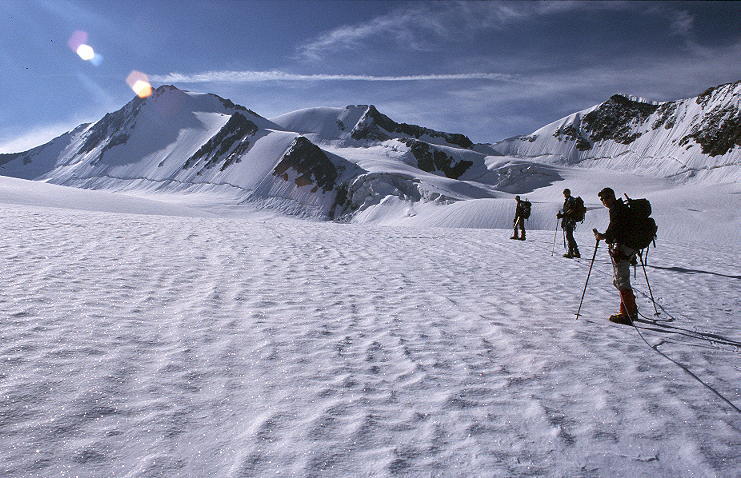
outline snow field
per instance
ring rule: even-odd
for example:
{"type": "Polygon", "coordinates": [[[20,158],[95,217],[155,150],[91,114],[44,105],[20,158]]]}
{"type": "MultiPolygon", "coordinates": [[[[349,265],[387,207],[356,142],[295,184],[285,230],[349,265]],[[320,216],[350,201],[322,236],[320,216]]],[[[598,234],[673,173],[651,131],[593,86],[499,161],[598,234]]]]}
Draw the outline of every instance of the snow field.
{"type": "MultiPolygon", "coordinates": [[[[739,365],[739,262],[732,248],[711,250],[665,242],[651,256],[648,272],[653,290],[665,312],[655,323],[638,323],[641,335],[674,364],[645,344],[634,328],[610,324],[605,318],[618,307],[606,251],[600,246],[580,320],[574,319],[592,250],[589,232],[577,233],[584,259],[571,261],[551,255],[553,232],[531,231],[527,242],[509,241],[510,230],[410,228],[271,220],[131,215],[0,204],[4,233],[0,239],[3,262],[0,303],[0,473],[4,476],[120,476],[124,477],[189,476],[734,476],[740,465],[739,365]]],[[[635,282],[641,313],[653,316],[641,276],[635,282]]]]}

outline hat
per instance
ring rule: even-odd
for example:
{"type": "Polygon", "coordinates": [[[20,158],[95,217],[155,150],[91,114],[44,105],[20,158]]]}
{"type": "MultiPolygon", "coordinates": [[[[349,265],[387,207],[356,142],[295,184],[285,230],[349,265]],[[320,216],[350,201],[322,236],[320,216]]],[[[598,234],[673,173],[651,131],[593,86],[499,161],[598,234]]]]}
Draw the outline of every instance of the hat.
{"type": "Polygon", "coordinates": [[[567,188],[563,190],[564,195],[566,193],[572,194],[571,193],[570,189],[567,188]]]}
{"type": "Polygon", "coordinates": [[[520,196],[518,195],[516,195],[514,199],[519,201],[520,200],[520,196]]]}

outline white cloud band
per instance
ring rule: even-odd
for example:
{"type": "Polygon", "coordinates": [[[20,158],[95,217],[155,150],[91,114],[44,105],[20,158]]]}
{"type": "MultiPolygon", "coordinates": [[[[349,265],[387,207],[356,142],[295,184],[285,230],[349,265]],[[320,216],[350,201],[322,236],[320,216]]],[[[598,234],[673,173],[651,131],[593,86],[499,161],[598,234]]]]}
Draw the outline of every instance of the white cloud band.
{"type": "Polygon", "coordinates": [[[194,74],[172,73],[161,75],[150,75],[150,80],[162,83],[207,83],[214,82],[241,83],[275,81],[420,81],[467,80],[516,81],[516,76],[502,73],[479,73],[445,74],[392,76],[360,75],[332,74],[295,74],[278,71],[208,71],[194,74]]]}

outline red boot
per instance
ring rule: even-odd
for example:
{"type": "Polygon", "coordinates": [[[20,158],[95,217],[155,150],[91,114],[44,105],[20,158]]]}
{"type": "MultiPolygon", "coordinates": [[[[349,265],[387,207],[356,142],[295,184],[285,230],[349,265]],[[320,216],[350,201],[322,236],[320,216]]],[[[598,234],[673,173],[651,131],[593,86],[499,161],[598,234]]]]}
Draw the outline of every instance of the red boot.
{"type": "Polygon", "coordinates": [[[624,289],[620,290],[621,300],[621,312],[626,314],[631,321],[637,319],[638,313],[637,305],[636,305],[634,293],[632,289],[624,289]]]}
{"type": "Polygon", "coordinates": [[[632,289],[627,289],[623,290],[620,290],[621,300],[619,308],[620,312],[609,317],[610,322],[626,325],[632,325],[633,320],[637,318],[637,307],[635,303],[635,298],[632,289]]]}

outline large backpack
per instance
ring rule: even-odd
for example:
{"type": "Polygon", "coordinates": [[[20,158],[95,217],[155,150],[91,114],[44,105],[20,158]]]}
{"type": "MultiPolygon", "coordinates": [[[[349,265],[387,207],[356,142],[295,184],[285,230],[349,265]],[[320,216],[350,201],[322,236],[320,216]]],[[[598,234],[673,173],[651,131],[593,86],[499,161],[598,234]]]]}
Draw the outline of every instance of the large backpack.
{"type": "Polygon", "coordinates": [[[522,201],[521,202],[521,214],[523,218],[527,219],[530,217],[531,211],[531,202],[526,200],[522,201]]]}
{"type": "Polygon", "coordinates": [[[574,204],[571,215],[571,217],[575,222],[584,221],[586,212],[587,210],[584,203],[583,199],[580,197],[575,197],[574,204]]]}
{"type": "Polygon", "coordinates": [[[627,200],[628,217],[629,217],[624,241],[626,246],[637,249],[645,249],[655,240],[657,233],[658,227],[654,219],[650,217],[652,211],[650,203],[647,199],[631,199],[626,196],[627,200]]]}

